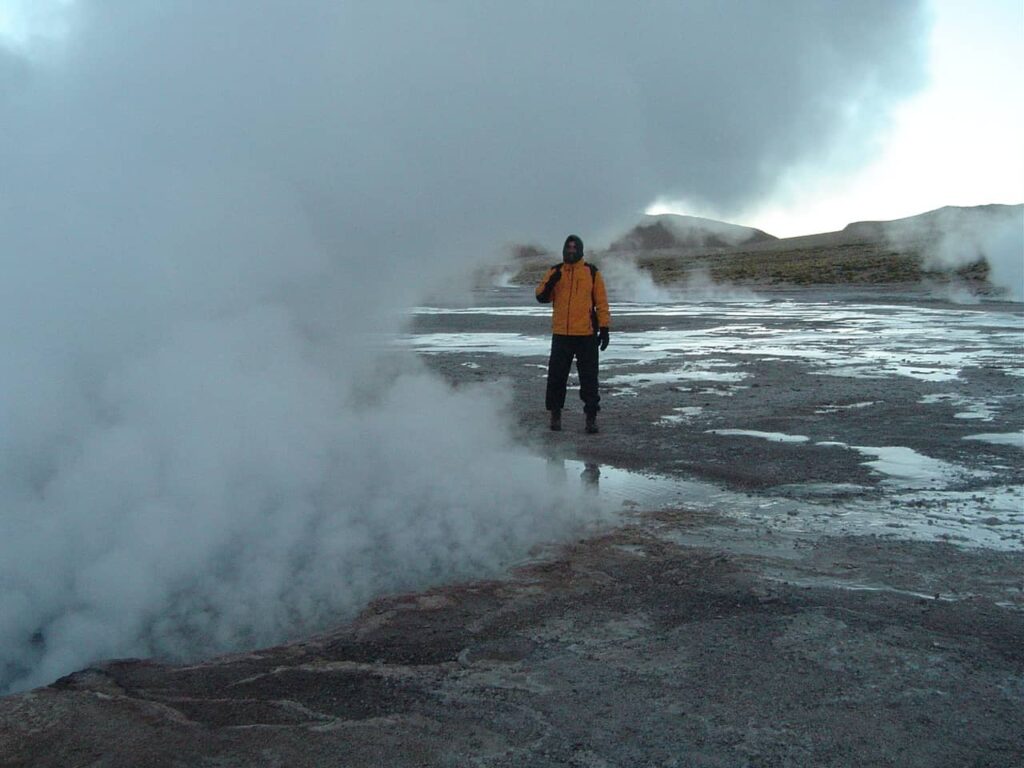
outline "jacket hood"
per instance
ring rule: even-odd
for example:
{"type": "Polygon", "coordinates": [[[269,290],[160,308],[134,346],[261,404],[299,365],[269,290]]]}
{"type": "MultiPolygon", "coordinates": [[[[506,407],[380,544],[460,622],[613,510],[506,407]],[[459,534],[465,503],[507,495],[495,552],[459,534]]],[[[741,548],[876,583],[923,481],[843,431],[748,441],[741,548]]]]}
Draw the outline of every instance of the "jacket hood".
{"type": "Polygon", "coordinates": [[[583,242],[579,236],[575,235],[569,235],[566,239],[563,245],[563,260],[567,263],[575,263],[583,260],[584,254],[584,247],[583,242]],[[570,262],[566,257],[567,247],[570,242],[574,242],[576,246],[575,258],[570,262]]]}

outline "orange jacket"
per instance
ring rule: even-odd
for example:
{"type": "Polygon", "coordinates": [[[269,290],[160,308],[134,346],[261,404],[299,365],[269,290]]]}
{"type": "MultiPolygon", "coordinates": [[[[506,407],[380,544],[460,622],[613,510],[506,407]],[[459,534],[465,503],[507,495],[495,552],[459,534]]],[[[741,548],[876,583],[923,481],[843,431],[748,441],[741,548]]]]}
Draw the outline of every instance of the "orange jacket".
{"type": "Polygon", "coordinates": [[[606,290],[603,278],[597,268],[582,260],[573,264],[563,263],[550,267],[536,288],[537,300],[543,303],[553,303],[552,324],[552,333],[558,335],[584,336],[597,334],[597,327],[610,327],[611,319],[606,290]],[[549,294],[545,294],[545,288],[552,275],[560,270],[562,275],[549,294]],[[596,326],[592,315],[596,311],[596,326]]]}

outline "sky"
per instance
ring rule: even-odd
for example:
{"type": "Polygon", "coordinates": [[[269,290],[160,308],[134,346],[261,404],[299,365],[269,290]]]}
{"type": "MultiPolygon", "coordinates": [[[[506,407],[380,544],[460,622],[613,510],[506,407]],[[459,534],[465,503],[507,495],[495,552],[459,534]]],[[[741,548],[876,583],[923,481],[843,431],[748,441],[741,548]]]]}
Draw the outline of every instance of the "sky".
{"type": "MultiPolygon", "coordinates": [[[[1024,131],[1024,6],[1016,0],[929,0],[921,6],[909,45],[923,44],[921,80],[901,90],[899,102],[882,106],[890,111],[869,138],[871,146],[848,155],[840,140],[822,151],[772,169],[772,183],[751,200],[723,199],[698,188],[686,196],[655,191],[648,202],[612,216],[611,228],[641,210],[651,213],[674,212],[730,220],[784,236],[835,230],[852,221],[893,219],[948,205],[1024,202],[1024,145],[1018,138],[1024,131]]],[[[73,32],[76,0],[0,0],[0,43],[20,52],[63,44],[73,32]]],[[[877,109],[877,105],[850,103],[849,109],[877,109]]],[[[666,77],[692,78],[690,69],[666,77]]],[[[717,143],[722,139],[708,132],[702,139],[717,143]]],[[[738,20],[750,6],[739,5],[738,20]]],[[[472,67],[473,54],[467,53],[466,64],[472,67]]]]}
{"type": "Polygon", "coordinates": [[[736,212],[666,199],[656,201],[647,212],[736,217],[737,221],[783,237],[838,230],[852,221],[897,219],[950,205],[1018,204],[1024,200],[1024,101],[1024,5],[1016,0],[931,0],[922,21],[926,38],[925,79],[919,90],[894,108],[891,125],[878,136],[878,146],[851,168],[823,172],[817,163],[798,164],[782,173],[773,195],[736,212]]]}
{"type": "MultiPolygon", "coordinates": [[[[240,0],[186,3],[155,0],[0,1],[0,267],[0,588],[0,691],[38,685],[103,657],[157,655],[184,657],[267,644],[351,614],[380,593],[497,571],[538,542],[564,535],[601,512],[593,504],[547,485],[545,470],[511,434],[510,388],[500,383],[452,390],[391,342],[426,291],[454,297],[464,276],[510,243],[539,243],[557,250],[570,230],[592,245],[622,233],[658,198],[693,200],[691,213],[712,210],[740,224],[745,210],[804,210],[807,197],[825,199],[864,182],[928,91],[933,7],[926,2],[777,0],[771,3],[586,0],[451,3],[240,0]]],[[[967,144],[983,157],[1002,136],[988,132],[967,144]]],[[[961,168],[959,149],[939,159],[941,169],[961,168]]],[[[1019,155],[1003,147],[1004,167],[1019,169],[1019,155]]],[[[851,205],[846,220],[874,213],[851,205]]]]}
{"type": "Polygon", "coordinates": [[[784,177],[776,200],[754,206],[740,218],[779,236],[836,230],[853,220],[890,220],[950,205],[1018,204],[1024,201],[1024,90],[1024,4],[1013,0],[932,0],[930,11],[933,20],[928,42],[926,83],[922,89],[896,108],[891,128],[881,139],[879,153],[847,176],[815,178],[814,168],[796,168],[784,177]]]}

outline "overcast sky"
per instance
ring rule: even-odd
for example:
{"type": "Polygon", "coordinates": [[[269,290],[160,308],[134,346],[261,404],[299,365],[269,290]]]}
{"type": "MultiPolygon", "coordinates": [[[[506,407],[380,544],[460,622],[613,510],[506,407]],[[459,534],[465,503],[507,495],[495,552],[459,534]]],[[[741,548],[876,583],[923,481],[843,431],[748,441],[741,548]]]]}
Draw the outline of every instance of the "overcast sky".
{"type": "Polygon", "coordinates": [[[1024,70],[1024,4],[1018,0],[930,0],[927,13],[932,20],[927,39],[926,84],[921,90],[896,108],[891,129],[881,135],[877,153],[867,155],[861,165],[848,174],[820,175],[814,166],[795,167],[785,174],[769,200],[757,202],[739,217],[759,222],[760,227],[781,235],[836,229],[853,219],[893,219],[948,205],[1014,204],[1024,202],[1024,70]]]}
{"type": "MultiPolygon", "coordinates": [[[[132,66],[146,70],[156,58],[186,61],[175,97],[189,102],[188,77],[201,77],[200,67],[230,92],[246,63],[256,72],[273,71],[294,140],[308,134],[337,141],[332,155],[348,154],[336,184],[359,186],[376,209],[409,218],[409,208],[430,211],[418,234],[444,240],[477,237],[465,224],[487,218],[496,235],[563,228],[611,230],[643,210],[670,210],[721,217],[784,235],[829,230],[856,219],[899,217],[947,204],[1024,201],[1024,99],[1024,5],[1014,0],[825,3],[810,1],[778,3],[453,3],[348,3],[346,12],[308,1],[263,11],[284,3],[165,4],[164,32],[149,51],[138,51],[132,66]],[[288,100],[292,85],[316,98],[345,103],[340,111],[321,106],[336,122],[319,131],[307,123],[310,105],[288,100]]],[[[0,0],[0,38],[19,55],[88,45],[69,60],[72,70],[119,53],[118,33],[160,3],[89,3],[85,0],[0,0]]],[[[240,102],[234,116],[240,123],[266,118],[240,102]]],[[[159,113],[164,99],[138,92],[159,113]]]]}

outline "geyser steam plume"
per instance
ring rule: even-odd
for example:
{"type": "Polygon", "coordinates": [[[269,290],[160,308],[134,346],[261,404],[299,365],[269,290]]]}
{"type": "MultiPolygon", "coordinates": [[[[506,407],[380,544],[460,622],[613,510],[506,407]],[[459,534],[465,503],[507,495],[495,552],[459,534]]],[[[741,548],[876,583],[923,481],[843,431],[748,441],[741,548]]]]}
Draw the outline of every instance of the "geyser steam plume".
{"type": "Polygon", "coordinates": [[[988,264],[988,280],[997,290],[999,296],[1017,302],[1024,301],[1024,205],[991,205],[977,208],[965,208],[948,207],[919,216],[887,223],[883,231],[888,242],[901,249],[919,248],[923,253],[925,267],[947,270],[968,266],[982,259],[988,264]]]}
{"type": "Polygon", "coordinates": [[[923,29],[918,3],[605,3],[242,2],[192,3],[77,0],[64,42],[17,55],[0,51],[0,403],[0,515],[0,687],[38,685],[100,657],[159,653],[189,655],[268,642],[355,609],[373,594],[496,567],[536,540],[564,532],[573,505],[554,497],[530,462],[514,454],[502,424],[502,395],[489,391],[451,392],[404,356],[377,353],[425,284],[472,264],[483,244],[587,232],[664,194],[707,200],[725,210],[769,191],[777,171],[826,151],[831,136],[860,136],[850,152],[864,152],[893,104],[920,84],[923,29]]]}

